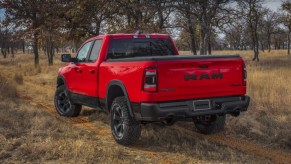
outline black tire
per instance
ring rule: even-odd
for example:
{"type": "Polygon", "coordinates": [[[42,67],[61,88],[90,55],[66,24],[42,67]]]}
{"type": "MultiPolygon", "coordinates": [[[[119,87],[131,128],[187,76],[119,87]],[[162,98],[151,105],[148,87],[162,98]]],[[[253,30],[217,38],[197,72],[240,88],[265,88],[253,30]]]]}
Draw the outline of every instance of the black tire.
{"type": "Polygon", "coordinates": [[[55,93],[54,102],[56,110],[59,114],[59,115],[69,117],[75,117],[79,115],[81,110],[82,106],[78,104],[75,104],[69,99],[68,92],[65,86],[63,85],[62,85],[58,87],[55,93]]]}
{"type": "Polygon", "coordinates": [[[211,116],[210,120],[206,121],[204,120],[200,120],[194,119],[194,122],[195,126],[198,130],[200,132],[204,134],[212,134],[220,132],[224,130],[225,123],[226,117],[225,115],[221,116],[211,116]]]}
{"type": "Polygon", "coordinates": [[[126,146],[134,145],[139,138],[141,134],[141,128],[140,124],[131,117],[127,103],[127,101],[126,97],[123,96],[115,98],[111,106],[110,112],[111,118],[111,128],[113,137],[117,143],[126,146]]]}

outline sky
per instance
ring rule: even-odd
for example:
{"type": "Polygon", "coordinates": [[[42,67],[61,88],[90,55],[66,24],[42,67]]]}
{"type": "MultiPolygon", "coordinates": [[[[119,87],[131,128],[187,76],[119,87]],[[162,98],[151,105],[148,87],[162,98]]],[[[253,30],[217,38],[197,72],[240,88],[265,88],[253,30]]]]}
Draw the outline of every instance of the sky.
{"type": "Polygon", "coordinates": [[[4,14],[4,10],[2,9],[0,9],[0,19],[4,14]]]}
{"type": "Polygon", "coordinates": [[[265,3],[262,5],[264,6],[271,9],[271,10],[276,11],[281,8],[282,0],[265,0],[265,3]]]}

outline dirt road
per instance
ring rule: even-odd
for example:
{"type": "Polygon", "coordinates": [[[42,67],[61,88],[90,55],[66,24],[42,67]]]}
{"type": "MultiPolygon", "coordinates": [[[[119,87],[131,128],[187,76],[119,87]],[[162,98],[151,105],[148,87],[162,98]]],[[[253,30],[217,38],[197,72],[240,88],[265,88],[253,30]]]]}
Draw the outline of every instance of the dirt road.
{"type": "MultiPolygon", "coordinates": [[[[171,128],[171,129],[180,131],[184,133],[192,136],[196,138],[206,139],[206,140],[224,145],[233,148],[237,149],[241,151],[250,155],[260,156],[261,157],[269,159],[273,162],[276,163],[291,163],[291,153],[284,152],[282,151],[269,149],[255,143],[230,136],[222,135],[223,134],[205,135],[194,132],[189,129],[187,129],[176,125],[171,127],[165,127],[167,128],[171,128]]],[[[78,117],[74,118],[64,118],[67,119],[69,124],[71,124],[75,126],[80,126],[85,128],[95,133],[100,135],[100,130],[95,127],[86,117],[78,117]]],[[[47,111],[57,118],[60,118],[56,114],[54,107],[43,102],[38,102],[33,99],[33,98],[26,96],[22,97],[31,102],[35,105],[47,111]]],[[[106,135],[106,137],[111,137],[109,128],[105,130],[102,131],[102,135],[104,138],[104,131],[106,135]]],[[[144,151],[149,155],[155,155],[155,153],[151,153],[144,151]]],[[[53,89],[55,87],[48,87],[49,89],[53,89]]],[[[26,85],[33,85],[28,83],[27,83],[26,85]]],[[[60,120],[64,121],[64,119],[60,120]]]]}
{"type": "MultiPolygon", "coordinates": [[[[278,150],[273,150],[269,148],[264,147],[261,145],[245,140],[231,136],[221,134],[209,135],[204,135],[197,133],[190,129],[189,129],[176,125],[169,127],[165,127],[185,134],[190,136],[194,138],[199,138],[202,140],[207,140],[207,141],[226,146],[240,151],[244,153],[249,155],[261,157],[270,160],[275,163],[291,163],[291,153],[285,152],[278,150]]],[[[113,146],[116,144],[113,140],[111,136],[111,132],[109,128],[100,129],[100,127],[97,128],[91,120],[86,116],[81,116],[74,118],[66,118],[58,116],[51,101],[51,103],[37,99],[26,90],[21,88],[26,88],[24,87],[20,87],[19,93],[21,98],[28,102],[32,105],[44,110],[51,114],[51,116],[63,122],[68,124],[68,126],[74,126],[83,128],[94,133],[98,138],[102,138],[105,144],[110,144],[107,146],[113,146]]],[[[41,94],[47,94],[47,91],[54,91],[55,87],[52,85],[42,85],[28,81],[24,81],[24,86],[37,88],[41,94]]],[[[159,158],[164,153],[150,151],[150,150],[139,148],[138,150],[144,155],[150,158],[159,158]]],[[[5,74],[5,76],[12,78],[13,73],[6,69],[2,71],[2,74],[5,74]]],[[[203,163],[206,161],[197,160],[197,163],[203,163]]],[[[135,154],[137,151],[130,151],[129,149],[129,153],[135,154]]],[[[168,163],[169,161],[165,160],[160,162],[168,163]]]]}

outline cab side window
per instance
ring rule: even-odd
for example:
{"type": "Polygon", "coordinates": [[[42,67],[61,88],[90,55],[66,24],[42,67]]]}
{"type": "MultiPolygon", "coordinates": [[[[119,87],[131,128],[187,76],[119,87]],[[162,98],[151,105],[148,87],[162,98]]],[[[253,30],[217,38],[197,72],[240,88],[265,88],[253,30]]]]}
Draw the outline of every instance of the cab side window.
{"type": "Polygon", "coordinates": [[[90,49],[92,44],[92,41],[91,41],[89,42],[88,42],[82,46],[82,48],[78,51],[77,58],[79,62],[85,62],[88,54],[89,54],[90,49]]]}
{"type": "Polygon", "coordinates": [[[95,41],[91,51],[91,53],[88,61],[90,62],[94,62],[98,59],[100,50],[102,44],[102,40],[99,39],[95,41]]]}

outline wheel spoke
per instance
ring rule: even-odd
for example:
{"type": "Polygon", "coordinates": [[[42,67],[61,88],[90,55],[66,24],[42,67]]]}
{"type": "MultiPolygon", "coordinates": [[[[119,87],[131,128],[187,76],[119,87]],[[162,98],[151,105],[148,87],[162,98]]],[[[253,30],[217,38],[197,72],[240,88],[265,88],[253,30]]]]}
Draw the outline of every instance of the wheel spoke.
{"type": "Polygon", "coordinates": [[[65,104],[64,104],[60,106],[59,105],[59,109],[63,112],[65,112],[65,104]]]}
{"type": "Polygon", "coordinates": [[[119,137],[123,136],[124,127],[123,120],[123,114],[120,106],[116,106],[113,110],[113,122],[114,126],[113,124],[115,134],[119,137]]]}
{"type": "Polygon", "coordinates": [[[120,133],[121,129],[120,131],[121,124],[118,124],[114,126],[115,131],[118,136],[120,136],[120,133]]]}
{"type": "Polygon", "coordinates": [[[120,123],[116,125],[116,128],[119,132],[120,130],[120,129],[122,126],[122,124],[120,123]]]}
{"type": "Polygon", "coordinates": [[[66,112],[70,109],[71,106],[70,101],[66,93],[64,92],[62,92],[58,95],[57,100],[58,104],[57,104],[61,112],[65,113],[66,112]]]}
{"type": "Polygon", "coordinates": [[[66,112],[68,108],[67,104],[65,104],[63,110],[65,112],[66,112]]]}
{"type": "Polygon", "coordinates": [[[120,122],[121,120],[120,116],[114,115],[114,120],[120,122]]]}
{"type": "Polygon", "coordinates": [[[122,116],[122,112],[120,106],[119,108],[118,106],[116,110],[119,116],[122,116]]]}
{"type": "Polygon", "coordinates": [[[66,96],[64,93],[62,93],[59,95],[59,99],[64,100],[65,100],[66,96]]]}

